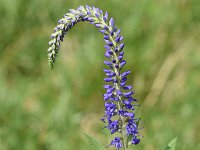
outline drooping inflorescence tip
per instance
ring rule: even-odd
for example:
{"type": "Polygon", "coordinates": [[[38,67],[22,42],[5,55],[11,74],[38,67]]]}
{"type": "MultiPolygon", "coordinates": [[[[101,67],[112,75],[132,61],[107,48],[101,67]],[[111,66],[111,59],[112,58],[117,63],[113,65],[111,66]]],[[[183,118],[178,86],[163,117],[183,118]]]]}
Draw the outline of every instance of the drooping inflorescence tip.
{"type": "Polygon", "coordinates": [[[48,62],[48,63],[50,70],[52,70],[54,66],[52,62],[48,62]]]}
{"type": "Polygon", "coordinates": [[[117,136],[111,141],[110,145],[114,145],[118,149],[124,147],[128,147],[129,144],[137,144],[140,142],[139,135],[138,119],[135,114],[135,107],[139,106],[136,104],[137,100],[133,97],[134,93],[131,85],[127,85],[127,77],[130,73],[130,70],[126,71],[122,71],[124,66],[126,65],[126,61],[123,58],[124,53],[123,49],[125,45],[123,42],[123,36],[120,35],[120,29],[117,29],[113,18],[108,19],[108,13],[103,14],[103,12],[99,8],[87,6],[85,7],[81,6],[76,9],[70,9],[69,13],[65,14],[58,22],[58,24],[51,35],[52,40],[49,42],[48,57],[50,70],[51,68],[52,70],[60,47],[60,42],[63,41],[64,36],[74,25],[80,21],[87,21],[95,26],[104,36],[105,45],[104,47],[106,50],[105,55],[106,59],[104,62],[108,68],[103,70],[107,77],[104,78],[104,81],[108,83],[103,87],[107,90],[103,96],[105,101],[105,111],[104,115],[101,119],[106,125],[106,126],[112,135],[117,132],[121,134],[121,137],[117,136]]]}

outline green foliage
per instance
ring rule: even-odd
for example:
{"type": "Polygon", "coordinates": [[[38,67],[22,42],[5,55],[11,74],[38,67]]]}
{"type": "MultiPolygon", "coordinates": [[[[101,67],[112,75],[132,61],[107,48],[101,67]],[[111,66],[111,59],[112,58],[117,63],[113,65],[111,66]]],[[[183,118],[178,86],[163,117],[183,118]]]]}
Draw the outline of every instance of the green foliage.
{"type": "Polygon", "coordinates": [[[86,138],[88,142],[94,150],[106,150],[102,144],[101,144],[95,139],[89,135],[85,133],[84,134],[84,135],[86,138]]]}
{"type": "Polygon", "coordinates": [[[177,137],[173,139],[167,146],[165,150],[175,150],[176,143],[177,141],[177,137]]]}
{"type": "Polygon", "coordinates": [[[130,147],[134,150],[159,150],[164,148],[169,137],[176,135],[180,144],[176,145],[176,150],[195,150],[200,149],[200,134],[198,134],[200,123],[199,117],[200,109],[199,97],[200,81],[200,44],[200,0],[128,0],[124,1],[120,0],[78,0],[74,1],[62,0],[0,0],[0,16],[1,20],[0,27],[0,150],[91,150],[90,145],[86,144],[79,130],[94,134],[105,146],[111,139],[110,135],[102,129],[103,125],[99,119],[103,114],[103,78],[104,42],[102,37],[91,24],[83,23],[78,24],[66,35],[61,47],[56,67],[53,71],[49,71],[47,60],[47,52],[49,36],[57,22],[70,8],[76,8],[80,5],[94,5],[109,13],[115,20],[116,25],[120,28],[124,37],[125,47],[125,58],[127,62],[127,66],[133,73],[129,78],[129,84],[133,85],[135,92],[135,97],[141,102],[142,118],[141,125],[145,128],[141,130],[143,137],[139,145],[130,147]]]}

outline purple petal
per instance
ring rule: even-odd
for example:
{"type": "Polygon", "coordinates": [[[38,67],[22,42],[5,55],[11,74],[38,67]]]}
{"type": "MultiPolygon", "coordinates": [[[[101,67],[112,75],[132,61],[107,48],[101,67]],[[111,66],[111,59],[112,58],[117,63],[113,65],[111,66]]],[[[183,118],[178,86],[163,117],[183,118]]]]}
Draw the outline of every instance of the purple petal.
{"type": "Polygon", "coordinates": [[[120,36],[116,37],[115,41],[118,42],[119,42],[120,37],[118,37],[120,36]]]}
{"type": "Polygon", "coordinates": [[[115,68],[119,68],[119,65],[117,64],[115,64],[115,68]]]}
{"type": "Polygon", "coordinates": [[[105,90],[106,89],[111,88],[113,87],[110,85],[104,85],[105,90]]]}
{"type": "Polygon", "coordinates": [[[120,60],[120,62],[123,58],[123,56],[118,56],[118,60],[120,60]]]}
{"type": "Polygon", "coordinates": [[[124,77],[131,73],[131,71],[129,70],[125,72],[120,76],[124,77]]]}
{"type": "Polygon", "coordinates": [[[120,29],[116,32],[116,36],[118,36],[120,34],[121,30],[120,29]]]}
{"type": "Polygon", "coordinates": [[[124,116],[131,117],[135,116],[134,115],[134,113],[124,113],[124,116]]]}
{"type": "Polygon", "coordinates": [[[120,41],[121,42],[123,40],[123,36],[120,36],[119,42],[120,41]]]}
{"type": "Polygon", "coordinates": [[[102,96],[104,96],[104,100],[108,100],[112,95],[112,93],[107,94],[107,93],[102,96]]]}
{"type": "Polygon", "coordinates": [[[114,26],[113,31],[114,32],[118,31],[117,30],[116,26],[114,26]]]}
{"type": "Polygon", "coordinates": [[[96,12],[99,12],[99,8],[95,8],[96,12]]]}
{"type": "Polygon", "coordinates": [[[116,83],[119,81],[115,78],[113,82],[116,83]]]}
{"type": "Polygon", "coordinates": [[[124,43],[123,43],[121,44],[120,44],[119,48],[121,51],[124,47],[124,43]]]}
{"type": "Polygon", "coordinates": [[[115,97],[115,101],[119,101],[119,97],[115,97]]]}
{"type": "Polygon", "coordinates": [[[107,50],[107,52],[111,55],[114,53],[110,50],[107,50]]]}
{"type": "Polygon", "coordinates": [[[100,17],[98,13],[95,13],[95,15],[98,19],[100,17]]]}
{"type": "Polygon", "coordinates": [[[109,77],[112,77],[116,75],[116,73],[112,72],[111,73],[107,73],[105,74],[109,77]]]}
{"type": "Polygon", "coordinates": [[[113,97],[108,98],[112,101],[114,101],[116,99],[113,97]]]}
{"type": "Polygon", "coordinates": [[[116,63],[116,60],[112,60],[113,63],[116,63]]]}
{"type": "Polygon", "coordinates": [[[121,56],[125,55],[124,54],[124,52],[122,51],[118,54],[121,56]]]}
{"type": "Polygon", "coordinates": [[[107,89],[107,93],[111,93],[116,89],[114,87],[112,88],[107,89]]]}
{"type": "Polygon", "coordinates": [[[96,24],[94,25],[98,28],[102,27],[102,25],[100,24],[96,24]]]}
{"type": "Polygon", "coordinates": [[[107,50],[111,50],[111,47],[109,45],[105,45],[104,48],[107,50]]]}
{"type": "Polygon", "coordinates": [[[124,68],[123,67],[126,63],[126,61],[124,59],[120,64],[120,68],[124,68]]]}
{"type": "Polygon", "coordinates": [[[132,86],[124,86],[123,88],[124,90],[128,90],[132,89],[132,86]]]}
{"type": "Polygon", "coordinates": [[[123,93],[120,91],[122,90],[117,90],[117,93],[120,97],[123,93]]]}
{"type": "Polygon", "coordinates": [[[126,97],[129,97],[134,94],[133,93],[131,90],[130,92],[124,93],[125,98],[126,97]]]}
{"type": "Polygon", "coordinates": [[[111,36],[115,35],[114,34],[114,31],[112,29],[110,32],[111,36]]]}
{"type": "Polygon", "coordinates": [[[87,20],[91,22],[95,21],[93,19],[88,17],[88,19],[87,20]]]}
{"type": "Polygon", "coordinates": [[[113,71],[107,69],[103,69],[103,70],[105,73],[109,73],[113,71]]]}
{"type": "Polygon", "coordinates": [[[136,139],[136,138],[132,140],[132,144],[133,144],[137,145],[140,141],[140,139],[136,139]]]}
{"type": "Polygon", "coordinates": [[[105,82],[109,82],[113,81],[113,78],[104,78],[104,80],[105,82]]]}
{"type": "Polygon", "coordinates": [[[107,52],[103,55],[105,55],[105,57],[110,58],[112,56],[107,52]]]}
{"type": "Polygon", "coordinates": [[[91,7],[87,5],[86,6],[86,10],[89,11],[90,11],[91,7]]]}
{"type": "Polygon", "coordinates": [[[128,101],[130,102],[135,101],[137,101],[137,99],[130,97],[128,97],[128,101]]]}
{"type": "Polygon", "coordinates": [[[127,100],[122,102],[127,105],[128,104],[130,104],[130,101],[127,100]]]}
{"type": "Polygon", "coordinates": [[[114,45],[113,44],[110,40],[105,40],[106,44],[110,46],[110,47],[114,45]]]}
{"type": "Polygon", "coordinates": [[[108,17],[108,13],[106,12],[103,18],[105,22],[107,21],[108,17]]]}
{"type": "Polygon", "coordinates": [[[112,67],[112,63],[110,62],[105,60],[104,63],[108,66],[112,67]]]}
{"type": "Polygon", "coordinates": [[[104,39],[106,40],[110,40],[110,37],[108,35],[104,35],[104,39]]]}
{"type": "Polygon", "coordinates": [[[120,140],[122,140],[118,137],[116,137],[111,141],[110,145],[114,145],[117,150],[120,150],[118,149],[122,148],[122,144],[120,140]]]}
{"type": "Polygon", "coordinates": [[[98,30],[103,34],[107,34],[106,30],[100,29],[102,30],[98,30]]]}
{"type": "Polygon", "coordinates": [[[101,11],[100,9],[99,11],[102,16],[103,12],[102,9],[101,11]]]}
{"type": "Polygon", "coordinates": [[[116,47],[115,50],[116,54],[118,51],[118,47],[116,47]]]}
{"type": "Polygon", "coordinates": [[[109,26],[112,27],[114,26],[114,19],[112,17],[109,22],[109,26]]]}
{"type": "Polygon", "coordinates": [[[126,83],[125,81],[123,82],[121,82],[120,85],[121,86],[123,87],[126,83]]]}
{"type": "Polygon", "coordinates": [[[127,77],[122,77],[121,82],[123,82],[127,81],[127,77]]]}
{"type": "Polygon", "coordinates": [[[106,30],[110,29],[107,27],[109,26],[107,26],[102,27],[106,30]]]}

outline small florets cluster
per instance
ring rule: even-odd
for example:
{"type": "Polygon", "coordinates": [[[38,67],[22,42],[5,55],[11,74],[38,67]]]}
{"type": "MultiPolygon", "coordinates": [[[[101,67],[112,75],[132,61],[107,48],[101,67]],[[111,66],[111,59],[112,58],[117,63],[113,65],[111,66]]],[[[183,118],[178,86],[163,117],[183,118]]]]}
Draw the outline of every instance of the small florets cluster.
{"type": "Polygon", "coordinates": [[[117,132],[121,133],[121,137],[116,137],[111,141],[111,145],[113,145],[118,149],[122,148],[122,146],[127,147],[131,144],[137,144],[141,141],[138,137],[138,125],[139,119],[135,117],[134,111],[135,107],[140,105],[133,104],[138,101],[132,97],[134,93],[132,90],[132,86],[126,84],[127,80],[127,76],[130,74],[130,70],[122,72],[122,69],[127,62],[123,59],[124,54],[123,50],[124,46],[123,40],[123,36],[120,35],[120,31],[116,27],[113,18],[108,19],[108,13],[103,14],[102,10],[98,9],[98,8],[86,6],[86,8],[80,6],[77,10],[71,9],[69,13],[65,14],[63,18],[58,21],[58,24],[51,35],[52,40],[49,43],[50,46],[48,50],[49,65],[52,68],[56,58],[60,46],[60,42],[63,41],[64,36],[77,22],[82,21],[87,21],[94,25],[98,28],[99,32],[103,34],[106,45],[103,47],[106,49],[105,56],[107,58],[104,62],[108,68],[103,70],[107,76],[103,80],[109,84],[103,85],[107,92],[103,95],[105,102],[105,112],[104,116],[101,120],[107,124],[106,126],[110,131],[111,135],[117,132]]]}

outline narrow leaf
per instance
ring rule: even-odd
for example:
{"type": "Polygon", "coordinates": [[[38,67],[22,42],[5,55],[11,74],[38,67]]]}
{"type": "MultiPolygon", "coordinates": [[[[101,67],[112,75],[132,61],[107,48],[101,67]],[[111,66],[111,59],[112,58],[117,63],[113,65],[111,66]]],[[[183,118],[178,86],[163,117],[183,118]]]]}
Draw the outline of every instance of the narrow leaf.
{"type": "Polygon", "coordinates": [[[130,145],[129,144],[133,137],[132,133],[131,135],[128,136],[127,140],[126,145],[130,145]]]}
{"type": "Polygon", "coordinates": [[[177,139],[177,137],[173,139],[167,146],[165,150],[175,150],[176,143],[177,139]]]}
{"type": "Polygon", "coordinates": [[[95,139],[89,135],[85,133],[83,133],[88,142],[91,146],[93,149],[94,150],[106,150],[104,146],[101,144],[95,139]]]}

